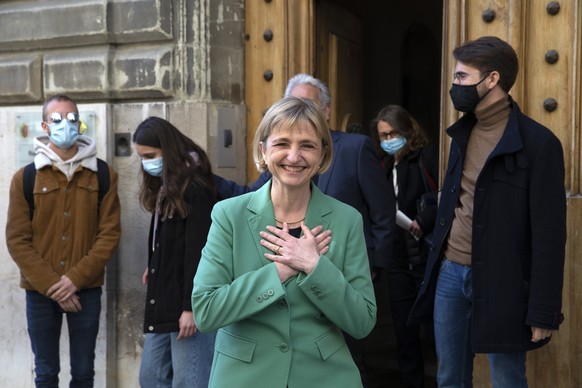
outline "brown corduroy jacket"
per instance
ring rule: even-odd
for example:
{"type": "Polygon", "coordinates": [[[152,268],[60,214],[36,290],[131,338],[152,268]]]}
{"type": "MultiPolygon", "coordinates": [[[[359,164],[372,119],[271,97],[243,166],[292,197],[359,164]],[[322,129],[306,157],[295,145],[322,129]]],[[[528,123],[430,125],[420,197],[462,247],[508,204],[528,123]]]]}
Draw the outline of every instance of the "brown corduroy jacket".
{"type": "Polygon", "coordinates": [[[33,219],[30,219],[29,205],[23,191],[23,168],[16,172],[12,179],[6,229],[6,242],[10,254],[20,269],[21,275],[20,286],[25,289],[38,291],[44,295],[51,286],[59,281],[62,275],[66,275],[78,289],[94,288],[103,285],[105,266],[115,251],[120,237],[120,205],[117,190],[118,174],[109,165],[110,186],[99,207],[98,204],[98,180],[96,172],[80,166],[74,174],[70,183],[62,172],[49,165],[37,171],[34,192],[35,209],[33,219]]]}

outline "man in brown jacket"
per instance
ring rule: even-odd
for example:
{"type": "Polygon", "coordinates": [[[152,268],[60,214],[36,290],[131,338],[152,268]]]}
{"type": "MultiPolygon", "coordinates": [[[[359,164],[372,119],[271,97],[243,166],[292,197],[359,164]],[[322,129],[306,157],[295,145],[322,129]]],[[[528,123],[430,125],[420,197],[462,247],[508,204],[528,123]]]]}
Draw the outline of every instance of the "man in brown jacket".
{"type": "Polygon", "coordinates": [[[33,213],[26,191],[25,167],[17,171],[12,179],[6,229],[7,247],[21,274],[20,286],[26,290],[26,310],[29,334],[35,358],[36,386],[57,387],[60,367],[59,344],[63,313],[67,318],[70,342],[71,387],[93,386],[95,347],[101,307],[101,296],[105,267],[117,246],[120,235],[120,208],[117,190],[117,173],[110,167],[96,158],[96,146],[94,140],[79,134],[79,118],[77,105],[68,96],[58,95],[48,99],[44,105],[42,127],[47,134],[34,139],[35,151],[34,168],[36,172],[33,188],[33,213]],[[108,169],[108,187],[99,187],[98,166],[108,169]]]}

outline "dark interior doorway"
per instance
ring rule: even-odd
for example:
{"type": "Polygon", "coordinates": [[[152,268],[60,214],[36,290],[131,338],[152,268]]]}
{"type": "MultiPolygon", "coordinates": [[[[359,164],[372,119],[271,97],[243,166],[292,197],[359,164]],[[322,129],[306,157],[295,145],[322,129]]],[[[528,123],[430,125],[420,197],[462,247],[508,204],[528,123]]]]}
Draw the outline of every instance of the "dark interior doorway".
{"type": "MultiPolygon", "coordinates": [[[[316,5],[317,18],[320,28],[316,24],[316,64],[314,75],[332,84],[332,104],[338,104],[338,116],[334,123],[338,127],[343,117],[358,118],[352,124],[369,134],[376,130],[370,127],[370,122],[383,107],[390,104],[401,105],[415,117],[426,131],[432,144],[438,147],[441,130],[439,126],[440,116],[442,24],[443,0],[428,1],[420,0],[358,0],[319,0],[316,5]],[[328,38],[320,32],[329,33],[333,27],[338,35],[342,35],[339,40],[351,40],[350,36],[361,37],[351,45],[356,48],[351,51],[361,55],[361,63],[351,58],[345,59],[334,68],[333,60],[343,60],[328,55],[328,38]],[[361,26],[361,33],[355,34],[351,31],[336,31],[343,26],[347,29],[361,26]],[[333,72],[355,78],[347,81],[331,76],[333,72]],[[344,116],[342,111],[357,112],[344,116]],[[346,16],[346,12],[354,16],[358,21],[346,16]],[[337,18],[338,20],[326,20],[324,14],[329,18],[337,18]],[[351,69],[349,63],[357,63],[351,69]],[[345,90],[355,87],[359,90],[345,90]]],[[[370,380],[370,387],[400,387],[396,354],[396,343],[389,310],[387,276],[383,275],[375,285],[378,308],[378,319],[376,327],[365,341],[366,363],[370,380]]],[[[425,371],[427,388],[435,387],[436,359],[433,349],[427,346],[424,353],[426,362],[425,371]]],[[[343,47],[351,47],[349,43],[343,43],[343,47]]]]}
{"type": "MultiPolygon", "coordinates": [[[[361,96],[362,112],[361,124],[365,129],[369,129],[369,123],[381,108],[389,104],[400,104],[406,109],[423,125],[433,143],[438,144],[439,126],[441,70],[442,22],[443,0],[428,1],[420,0],[401,0],[397,1],[375,0],[322,0],[317,3],[319,9],[324,2],[355,15],[360,20],[363,28],[362,71],[362,90],[357,91],[355,95],[361,96]]],[[[341,92],[332,99],[350,99],[354,94],[344,96],[341,92]]],[[[316,74],[320,72],[316,59],[316,74]]]]}

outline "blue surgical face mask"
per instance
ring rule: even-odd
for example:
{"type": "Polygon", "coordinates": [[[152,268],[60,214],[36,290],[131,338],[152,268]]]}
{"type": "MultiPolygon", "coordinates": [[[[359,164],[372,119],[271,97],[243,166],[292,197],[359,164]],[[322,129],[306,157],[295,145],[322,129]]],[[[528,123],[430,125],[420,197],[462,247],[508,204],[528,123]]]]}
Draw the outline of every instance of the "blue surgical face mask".
{"type": "Polygon", "coordinates": [[[406,138],[403,136],[399,136],[401,137],[397,137],[390,140],[385,140],[380,143],[381,147],[387,154],[392,155],[396,154],[407,142],[406,138]]]}
{"type": "Polygon", "coordinates": [[[68,149],[72,147],[76,142],[79,136],[78,128],[78,123],[71,123],[68,119],[64,119],[57,123],[53,123],[55,122],[49,124],[50,132],[49,138],[54,145],[61,149],[68,149]]]}
{"type": "Polygon", "coordinates": [[[153,176],[158,177],[162,176],[163,166],[163,162],[162,157],[157,157],[159,158],[149,159],[142,159],[142,166],[145,172],[153,176]]]}

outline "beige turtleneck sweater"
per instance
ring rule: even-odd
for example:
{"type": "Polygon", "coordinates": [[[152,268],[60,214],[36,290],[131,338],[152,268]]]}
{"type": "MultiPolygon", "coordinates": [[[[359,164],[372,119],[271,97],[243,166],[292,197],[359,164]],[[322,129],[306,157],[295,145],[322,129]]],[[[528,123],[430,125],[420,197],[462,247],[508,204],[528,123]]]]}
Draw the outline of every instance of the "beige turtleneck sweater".
{"type": "Polygon", "coordinates": [[[475,111],[477,122],[470,133],[462,174],[459,199],[455,211],[450,233],[444,253],[445,257],[451,261],[465,265],[471,265],[472,228],[474,195],[476,181],[488,157],[498,143],[506,127],[510,111],[510,104],[508,98],[503,98],[484,108],[475,111]]]}

